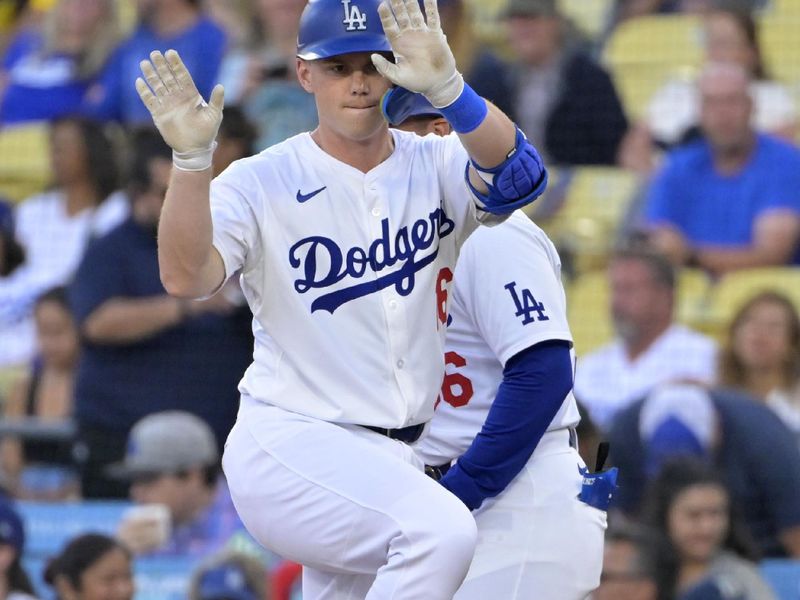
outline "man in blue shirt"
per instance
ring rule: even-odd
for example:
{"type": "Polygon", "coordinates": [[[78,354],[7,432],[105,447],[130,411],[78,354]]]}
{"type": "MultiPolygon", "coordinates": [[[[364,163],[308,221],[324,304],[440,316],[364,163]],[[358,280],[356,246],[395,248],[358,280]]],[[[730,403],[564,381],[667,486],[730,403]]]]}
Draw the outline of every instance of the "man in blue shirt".
{"type": "Polygon", "coordinates": [[[180,409],[199,415],[211,426],[220,447],[233,424],[238,408],[237,384],[250,361],[252,350],[251,313],[235,304],[238,283],[203,303],[169,297],[160,282],[155,232],[171,168],[171,152],[154,130],[141,132],[136,140],[129,192],[132,204],[131,218],[89,246],[70,289],[71,304],[82,335],[82,350],[75,381],[75,411],[84,447],[83,492],[85,497],[109,497],[126,495],[126,488],[107,478],[104,471],[108,463],[123,457],[127,433],[136,421],[153,412],[180,409]]]}
{"type": "Polygon", "coordinates": [[[656,176],[650,188],[646,204],[646,219],[654,244],[678,264],[689,264],[701,267],[715,275],[738,269],[800,262],[797,250],[800,237],[800,150],[773,137],[755,132],[750,123],[752,100],[748,92],[749,78],[737,65],[711,64],[704,71],[698,83],[701,97],[701,128],[704,138],[670,153],[664,168],[656,176]]]}
{"type": "Polygon", "coordinates": [[[619,468],[619,479],[613,507],[633,516],[639,510],[648,482],[658,475],[662,466],[680,455],[693,455],[708,461],[718,468],[761,554],[766,557],[800,556],[800,454],[792,434],[774,413],[760,402],[732,390],[717,389],[707,390],[695,384],[677,383],[661,387],[617,414],[608,435],[613,463],[619,468]]]}
{"type": "Polygon", "coordinates": [[[191,72],[198,91],[207,98],[215,84],[226,45],[225,33],[201,12],[200,0],[136,0],[140,22],[135,31],[113,54],[105,68],[98,84],[88,91],[85,110],[93,117],[105,120],[116,120],[129,124],[151,124],[151,117],[131,83],[140,73],[139,62],[149,58],[151,51],[158,50],[163,52],[171,48],[179,52],[191,72]]]}

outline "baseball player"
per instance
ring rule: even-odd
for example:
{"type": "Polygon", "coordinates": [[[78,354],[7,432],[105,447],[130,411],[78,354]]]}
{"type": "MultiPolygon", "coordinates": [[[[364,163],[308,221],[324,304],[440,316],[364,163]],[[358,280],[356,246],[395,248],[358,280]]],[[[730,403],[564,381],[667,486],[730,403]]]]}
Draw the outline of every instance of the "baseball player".
{"type": "Polygon", "coordinates": [[[450,600],[462,581],[472,559],[476,533],[474,519],[461,502],[425,474],[411,446],[431,418],[442,375],[447,296],[459,246],[480,220],[501,219],[542,193],[547,175],[536,152],[510,120],[464,84],[440,27],[435,0],[425,0],[425,16],[415,0],[312,0],[304,10],[299,27],[297,75],[302,86],[315,97],[320,127],[233,164],[211,183],[211,155],[223,104],[223,90],[218,86],[204,103],[176,52],[152,53],[135,85],[161,133],[174,150],[174,166],[158,229],[161,277],[170,294],[197,298],[212,294],[233,274],[240,271],[243,291],[254,314],[255,359],[242,380],[239,418],[227,441],[223,464],[236,509],[254,537],[277,553],[304,565],[305,599],[450,600]],[[443,112],[458,136],[425,139],[403,132],[391,132],[381,114],[380,101],[392,82],[421,93],[443,112]]]}
{"type": "MultiPolygon", "coordinates": [[[[574,428],[580,420],[572,390],[573,372],[572,338],[566,319],[565,295],[560,279],[560,258],[548,237],[519,210],[502,224],[477,230],[463,246],[454,275],[448,319],[446,351],[447,371],[430,431],[415,447],[444,487],[456,494],[473,513],[478,527],[478,545],[469,571],[456,600],[485,600],[488,596],[505,600],[580,600],[600,583],[606,513],[580,500],[585,466],[577,452],[574,428]]],[[[420,134],[449,134],[449,123],[424,97],[395,87],[382,102],[388,120],[400,128],[420,134]]]]}

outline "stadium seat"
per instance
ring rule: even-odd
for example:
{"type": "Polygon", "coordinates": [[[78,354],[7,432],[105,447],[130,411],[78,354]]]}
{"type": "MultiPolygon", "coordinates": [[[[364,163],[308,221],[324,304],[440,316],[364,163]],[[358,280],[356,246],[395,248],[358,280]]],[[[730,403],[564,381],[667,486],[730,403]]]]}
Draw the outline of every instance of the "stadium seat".
{"type": "Polygon", "coordinates": [[[722,336],[730,321],[738,310],[753,296],[762,291],[773,290],[784,294],[792,300],[796,308],[800,311],[800,268],[794,267],[770,267],[764,268],[735,271],[725,275],[712,288],[711,293],[708,318],[718,336],[722,336]]]}
{"type": "Polygon", "coordinates": [[[760,572],[762,576],[772,588],[779,600],[797,600],[800,596],[800,561],[788,559],[769,559],[761,562],[760,567],[760,572]]]}
{"type": "Polygon", "coordinates": [[[44,189],[50,180],[49,145],[48,126],[42,123],[15,126],[0,129],[0,196],[13,201],[19,201],[44,189]]]}
{"type": "Polygon", "coordinates": [[[797,7],[794,14],[776,14],[763,16],[759,22],[760,40],[765,62],[770,75],[796,91],[800,85],[800,38],[798,34],[800,30],[800,2],[792,0],[797,7]]]}
{"type": "Polygon", "coordinates": [[[621,23],[611,36],[603,52],[602,61],[610,70],[629,117],[635,120],[641,117],[652,95],[670,78],[678,76],[686,77],[695,72],[702,62],[702,31],[700,19],[693,15],[661,15],[639,17],[621,23]]]}
{"type": "Polygon", "coordinates": [[[608,253],[615,243],[620,225],[639,183],[638,176],[628,171],[611,167],[580,167],[572,170],[571,177],[565,190],[562,206],[550,219],[541,222],[542,227],[558,247],[574,255],[576,271],[583,272],[604,266],[608,253]]]}
{"type": "Polygon", "coordinates": [[[613,336],[613,327],[610,319],[609,306],[610,297],[607,271],[603,269],[582,274],[566,287],[567,310],[570,327],[573,336],[576,353],[580,356],[592,351],[611,340],[613,336]]]}
{"type": "Polygon", "coordinates": [[[585,0],[559,0],[559,9],[561,13],[569,18],[585,33],[594,38],[601,34],[606,25],[614,3],[613,0],[592,0],[590,3],[585,0]]]}

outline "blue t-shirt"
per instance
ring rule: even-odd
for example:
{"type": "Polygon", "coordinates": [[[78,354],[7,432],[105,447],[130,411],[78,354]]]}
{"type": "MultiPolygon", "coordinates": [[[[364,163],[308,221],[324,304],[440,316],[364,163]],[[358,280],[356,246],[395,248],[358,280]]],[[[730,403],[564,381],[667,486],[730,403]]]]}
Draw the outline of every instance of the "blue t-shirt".
{"type": "MultiPolygon", "coordinates": [[[[779,531],[800,525],[800,451],[792,434],[774,413],[760,402],[733,390],[713,389],[710,395],[720,420],[721,442],[715,453],[715,463],[726,483],[731,495],[762,554],[767,557],[786,555],[779,541],[779,531]]],[[[624,512],[634,514],[639,509],[647,483],[644,461],[646,454],[645,445],[639,435],[639,422],[643,399],[617,413],[608,435],[612,461],[619,469],[618,487],[613,501],[615,506],[624,512]]]]}
{"type": "Polygon", "coordinates": [[[153,50],[164,52],[169,49],[177,50],[188,69],[201,95],[207,100],[217,80],[218,73],[226,45],[225,35],[222,29],[205,17],[201,17],[192,27],[171,38],[162,38],[145,24],[140,25],[129,39],[124,42],[112,56],[102,74],[98,85],[91,89],[86,102],[85,111],[91,116],[105,120],[116,120],[131,124],[151,124],[151,116],[139,97],[135,87],[136,78],[142,76],[139,65],[142,60],[147,59],[153,50]]]}
{"type": "MultiPolygon", "coordinates": [[[[139,419],[150,413],[165,410],[185,410],[200,416],[214,429],[218,440],[223,441],[235,420],[239,397],[237,385],[252,357],[251,315],[245,308],[228,318],[210,314],[190,319],[137,342],[121,344],[93,344],[84,339],[75,382],[76,418],[82,426],[125,432],[139,419]]],[[[106,301],[113,298],[147,298],[166,294],[160,281],[155,233],[129,219],[105,236],[96,240],[89,246],[70,289],[70,300],[77,322],[82,324],[90,314],[106,301]]]]}
{"type": "Polygon", "coordinates": [[[46,55],[42,51],[43,41],[41,35],[35,32],[26,31],[15,37],[7,49],[2,60],[2,66],[8,78],[8,83],[0,104],[0,123],[5,124],[39,120],[48,120],[79,112],[87,89],[91,84],[91,80],[79,78],[76,73],[77,63],[75,56],[59,53],[46,55]]]}
{"type": "Polygon", "coordinates": [[[677,227],[694,246],[747,246],[752,244],[755,220],[766,212],[776,209],[790,209],[800,214],[800,150],[789,144],[770,136],[759,134],[755,149],[749,161],[740,172],[732,175],[721,175],[715,170],[710,146],[703,140],[692,143],[671,153],[665,166],[652,182],[647,199],[646,219],[649,224],[669,223],[677,227]]]}

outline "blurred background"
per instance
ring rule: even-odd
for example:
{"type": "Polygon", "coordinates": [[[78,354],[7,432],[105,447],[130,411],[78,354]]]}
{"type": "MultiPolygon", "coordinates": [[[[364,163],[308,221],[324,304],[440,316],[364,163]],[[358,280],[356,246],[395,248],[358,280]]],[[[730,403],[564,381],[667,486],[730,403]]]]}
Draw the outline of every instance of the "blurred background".
{"type": "MultiPolygon", "coordinates": [[[[600,600],[800,599],[800,148],[800,0],[438,0],[443,26],[462,73],[475,90],[509,114],[543,154],[551,174],[547,193],[525,210],[558,246],[577,358],[575,393],[582,410],[581,453],[593,465],[598,441],[611,440],[611,462],[621,468],[620,492],[611,508],[600,600]]],[[[205,98],[217,82],[226,86],[226,107],[214,160],[214,171],[317,125],[314,101],[295,81],[296,26],[306,0],[0,0],[0,559],[0,598],[54,598],[290,600],[299,598],[299,567],[259,547],[239,523],[219,467],[220,452],[239,405],[236,386],[252,355],[251,316],[235,280],[210,301],[187,302],[168,297],[159,282],[154,235],[172,160],[132,85],[150,50],[178,49],[205,98]]]]}

